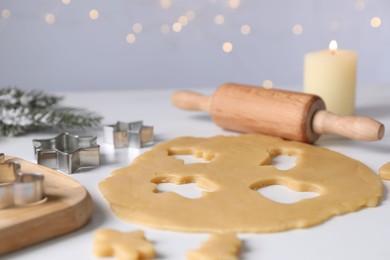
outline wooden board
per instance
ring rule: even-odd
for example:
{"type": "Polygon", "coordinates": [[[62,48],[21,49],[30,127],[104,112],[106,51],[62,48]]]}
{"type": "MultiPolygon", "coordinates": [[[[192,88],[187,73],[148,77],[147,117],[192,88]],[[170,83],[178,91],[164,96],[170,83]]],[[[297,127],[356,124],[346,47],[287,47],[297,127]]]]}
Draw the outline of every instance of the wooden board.
{"type": "Polygon", "coordinates": [[[26,172],[43,174],[45,176],[44,183],[45,193],[47,197],[47,201],[41,204],[29,207],[13,208],[4,209],[0,210],[0,255],[1,255],[50,239],[71,232],[80,228],[86,224],[91,219],[93,205],[90,195],[82,185],[65,175],[43,166],[39,165],[14,157],[6,156],[6,161],[18,162],[21,166],[21,171],[26,172]]]}

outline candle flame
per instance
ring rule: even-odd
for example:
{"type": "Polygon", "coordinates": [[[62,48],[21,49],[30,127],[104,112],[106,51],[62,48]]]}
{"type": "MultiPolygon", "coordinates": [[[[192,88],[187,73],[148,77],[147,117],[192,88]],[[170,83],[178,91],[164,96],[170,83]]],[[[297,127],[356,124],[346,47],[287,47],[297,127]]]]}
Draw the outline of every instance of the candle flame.
{"type": "Polygon", "coordinates": [[[337,42],[334,40],[332,40],[329,45],[329,50],[334,51],[336,51],[338,49],[337,42]]]}

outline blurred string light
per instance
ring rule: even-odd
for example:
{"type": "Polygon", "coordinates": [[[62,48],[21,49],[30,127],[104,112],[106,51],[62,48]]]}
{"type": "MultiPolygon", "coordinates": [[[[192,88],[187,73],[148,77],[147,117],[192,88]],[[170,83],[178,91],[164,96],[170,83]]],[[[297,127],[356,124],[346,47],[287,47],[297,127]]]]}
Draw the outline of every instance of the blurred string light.
{"type": "Polygon", "coordinates": [[[127,33],[126,39],[127,43],[130,43],[131,44],[135,42],[136,41],[136,37],[133,33],[129,33],[128,35],[127,33]]]}
{"type": "Polygon", "coordinates": [[[359,11],[360,11],[364,10],[365,6],[365,2],[362,0],[357,0],[355,3],[355,9],[359,11]]]}
{"type": "Polygon", "coordinates": [[[160,7],[164,9],[168,9],[170,8],[172,4],[171,0],[160,0],[160,7]]]}
{"type": "Polygon", "coordinates": [[[225,53],[229,53],[232,52],[233,48],[233,47],[232,43],[227,41],[228,42],[224,42],[222,45],[222,49],[225,53]]]}
{"type": "MultiPolygon", "coordinates": [[[[228,5],[224,7],[236,10],[241,7],[242,1],[238,0],[209,0],[208,3],[201,7],[197,11],[193,10],[188,10],[181,14],[173,21],[160,24],[159,32],[163,34],[168,34],[172,32],[176,33],[180,32],[193,21],[195,20],[197,16],[196,12],[209,7],[206,5],[215,4],[221,4],[228,5]]],[[[126,41],[133,44],[136,40],[136,34],[140,34],[144,28],[143,23],[137,22],[132,25],[132,32],[125,35],[126,41]]],[[[159,7],[165,10],[176,8],[174,0],[159,0],[158,3],[159,7]]],[[[229,17],[222,14],[215,14],[213,21],[215,25],[223,25],[228,21],[229,17]]],[[[57,16],[61,16],[58,13],[54,14],[51,12],[44,15],[44,21],[48,24],[52,24],[56,23],[57,16]]],[[[240,34],[246,36],[252,34],[252,29],[250,24],[242,24],[240,27],[240,34]]],[[[380,17],[376,16],[371,18],[369,22],[372,28],[378,28],[382,26],[382,21],[380,17]]],[[[359,11],[362,11],[366,9],[366,0],[354,0],[354,8],[359,11]]],[[[292,26],[292,33],[297,36],[302,35],[304,30],[303,25],[298,23],[292,26]]],[[[334,32],[340,30],[341,26],[340,21],[329,21],[329,31],[334,32]]],[[[232,52],[233,48],[231,41],[227,41],[222,44],[222,50],[226,53],[232,52]]],[[[99,19],[101,14],[95,9],[91,9],[88,14],[88,15],[91,20],[95,20],[99,19]]],[[[11,11],[8,9],[3,9],[0,14],[0,18],[7,19],[11,17],[11,11]]],[[[64,5],[68,5],[72,3],[72,0],[59,0],[64,5]]]]}
{"type": "Polygon", "coordinates": [[[370,23],[373,28],[377,28],[381,26],[382,21],[381,21],[380,17],[375,16],[377,17],[372,17],[370,21],[370,23]]]}
{"type": "Polygon", "coordinates": [[[9,9],[3,9],[1,13],[1,16],[6,19],[11,17],[11,13],[9,9]]]}
{"type": "Polygon", "coordinates": [[[240,0],[229,0],[228,4],[230,8],[231,7],[233,9],[235,9],[239,7],[241,3],[240,0]]]}
{"type": "Polygon", "coordinates": [[[138,23],[134,23],[132,28],[135,33],[141,33],[143,29],[143,25],[141,23],[137,22],[138,23]]]}
{"type": "Polygon", "coordinates": [[[294,35],[298,35],[297,36],[302,34],[303,33],[303,29],[302,25],[298,24],[297,24],[293,26],[292,31],[294,35]]]}
{"type": "Polygon", "coordinates": [[[164,34],[166,34],[170,32],[172,28],[172,30],[173,32],[178,33],[182,31],[184,27],[188,25],[190,21],[194,20],[196,15],[195,16],[195,12],[192,10],[187,10],[184,15],[180,15],[177,19],[172,25],[171,28],[169,25],[165,24],[161,25],[160,27],[160,31],[164,34]]]}
{"type": "Polygon", "coordinates": [[[94,9],[93,9],[89,11],[89,18],[92,20],[97,20],[99,18],[99,14],[98,10],[94,9]]]}
{"type": "Polygon", "coordinates": [[[49,13],[45,15],[45,19],[44,17],[46,23],[49,24],[54,24],[56,20],[56,18],[54,14],[50,13],[49,13]]]}
{"type": "Polygon", "coordinates": [[[187,17],[183,15],[178,18],[178,22],[183,26],[186,26],[188,23],[188,17],[187,17]]]}
{"type": "Polygon", "coordinates": [[[196,15],[195,11],[191,10],[189,10],[185,12],[185,16],[191,21],[195,19],[196,15]]]}
{"type": "Polygon", "coordinates": [[[177,33],[181,31],[182,30],[182,26],[179,22],[175,22],[174,24],[173,22],[172,29],[173,31],[177,33]]]}
{"type": "Polygon", "coordinates": [[[161,33],[166,34],[170,32],[170,26],[168,24],[165,24],[161,25],[160,29],[161,33]]]}
{"type": "Polygon", "coordinates": [[[245,35],[249,35],[251,32],[251,27],[247,24],[245,24],[241,26],[240,29],[241,34],[245,35]]]}
{"type": "Polygon", "coordinates": [[[272,89],[273,87],[273,82],[271,80],[267,79],[268,80],[264,80],[262,86],[266,89],[272,89]]]}
{"type": "MultiPolygon", "coordinates": [[[[175,4],[181,1],[164,0],[159,0],[157,4],[170,20],[161,22],[154,21],[154,24],[150,24],[147,28],[155,26],[157,32],[164,34],[166,38],[172,33],[181,33],[185,27],[197,22],[208,21],[209,25],[214,24],[219,26],[210,26],[213,28],[219,28],[228,22],[230,26],[233,21],[229,20],[231,16],[237,14],[238,10],[242,4],[240,0],[209,0],[208,3],[195,10],[190,9],[177,15],[172,16],[172,12],[176,12],[179,7],[175,4]],[[226,12],[221,11],[221,9],[216,9],[221,13],[211,13],[208,5],[212,4],[223,3],[228,8],[233,9],[226,12]]],[[[145,20],[140,22],[135,22],[132,26],[132,31],[121,34],[120,39],[123,43],[125,41],[129,46],[139,41],[140,35],[144,30],[145,20]]],[[[221,43],[220,39],[215,39],[215,43],[218,47],[218,50],[229,55],[234,55],[237,51],[233,52],[234,48],[232,40],[227,38],[225,42],[221,43]]],[[[251,25],[255,26],[255,24],[246,24],[245,19],[239,28],[239,33],[244,37],[253,34],[251,25]]],[[[291,31],[293,35],[298,36],[303,35],[305,24],[296,23],[292,24],[291,31]]],[[[44,21],[48,24],[56,24],[56,16],[60,17],[61,13],[52,10],[57,15],[50,13],[44,14],[44,21]]],[[[362,12],[366,10],[366,4],[365,0],[354,0],[354,6],[350,7],[352,11],[355,10],[362,12]]],[[[334,20],[328,22],[328,29],[332,32],[339,31],[342,25],[338,20],[334,20]]],[[[375,29],[383,26],[381,18],[376,16],[369,20],[370,26],[375,29]]],[[[88,13],[88,17],[92,20],[102,19],[101,15],[97,9],[91,9],[88,13]]],[[[8,9],[3,9],[0,14],[0,18],[7,19],[11,17],[11,11],[8,9]]],[[[265,89],[273,88],[274,83],[269,79],[265,79],[262,84],[265,89]]],[[[72,0],[60,0],[59,5],[65,10],[64,6],[73,3],[72,0]]],[[[18,17],[14,14],[15,10],[12,10],[13,17],[18,17]]],[[[215,37],[218,37],[218,34],[211,34],[215,37]]]]}
{"type": "Polygon", "coordinates": [[[143,25],[141,23],[137,22],[133,24],[132,29],[134,33],[130,33],[126,35],[126,42],[130,44],[135,43],[135,42],[137,38],[135,34],[136,33],[138,34],[142,32],[143,30],[143,25]]]}
{"type": "MultiPolygon", "coordinates": [[[[381,18],[377,16],[370,18],[370,23],[371,27],[375,28],[379,28],[381,26],[382,22],[381,18]]],[[[365,1],[363,0],[357,0],[355,3],[355,9],[359,11],[363,11],[365,8],[365,1]]]]}
{"type": "Polygon", "coordinates": [[[217,25],[222,25],[225,21],[225,19],[223,15],[216,15],[214,18],[214,23],[217,25]]]}

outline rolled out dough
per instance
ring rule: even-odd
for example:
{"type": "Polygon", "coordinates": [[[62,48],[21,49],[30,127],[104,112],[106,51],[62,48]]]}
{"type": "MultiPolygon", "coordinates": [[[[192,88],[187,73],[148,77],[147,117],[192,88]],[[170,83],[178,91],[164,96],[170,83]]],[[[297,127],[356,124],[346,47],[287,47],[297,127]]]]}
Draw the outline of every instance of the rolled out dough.
{"type": "Polygon", "coordinates": [[[390,162],[389,162],[385,164],[379,169],[379,177],[384,180],[390,180],[390,162]]]}
{"type": "Polygon", "coordinates": [[[100,190],[108,201],[114,213],[122,220],[155,228],[189,232],[273,232],[312,226],[323,222],[333,216],[355,211],[365,207],[372,207],[378,204],[382,196],[382,186],[380,180],[370,169],[360,162],[324,148],[291,141],[285,141],[279,138],[254,134],[237,136],[217,136],[209,138],[182,137],[160,144],[138,157],[128,166],[114,171],[110,177],[102,181],[99,185],[100,190]],[[317,197],[303,200],[292,204],[284,204],[273,201],[262,196],[257,190],[268,185],[283,185],[295,191],[309,191],[319,193],[317,197]],[[159,193],[156,188],[159,183],[173,183],[177,184],[194,183],[205,191],[199,199],[189,199],[172,192],[159,193]],[[288,170],[279,170],[271,164],[273,155],[292,155],[296,157],[296,166],[288,170]],[[190,155],[201,157],[210,162],[187,164],[171,155],[190,155]]]}

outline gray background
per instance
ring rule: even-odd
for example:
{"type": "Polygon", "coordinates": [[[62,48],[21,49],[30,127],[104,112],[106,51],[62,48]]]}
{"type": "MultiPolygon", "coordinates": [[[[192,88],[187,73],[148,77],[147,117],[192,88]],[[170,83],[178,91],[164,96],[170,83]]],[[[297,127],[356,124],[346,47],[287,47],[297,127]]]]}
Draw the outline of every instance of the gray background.
{"type": "Polygon", "coordinates": [[[24,89],[34,88],[56,90],[155,88],[178,88],[215,87],[224,82],[229,81],[260,85],[266,80],[272,80],[275,86],[302,86],[303,58],[305,53],[327,48],[329,41],[336,38],[340,48],[354,50],[359,53],[358,84],[388,84],[390,80],[388,65],[390,58],[390,0],[303,0],[287,1],[242,0],[237,8],[229,7],[229,0],[172,0],[169,8],[162,8],[159,0],[72,0],[67,6],[59,0],[0,0],[0,11],[9,10],[10,17],[0,16],[0,86],[17,86],[24,89]],[[171,25],[189,10],[193,10],[197,16],[178,32],[161,33],[160,28],[163,24],[171,25]],[[373,16],[381,17],[382,23],[379,28],[372,28],[370,21],[373,16]],[[226,41],[233,43],[233,52],[223,53],[221,46],[226,41]],[[242,35],[239,28],[244,24],[251,25],[250,35],[242,35]],[[91,20],[88,15],[91,9],[99,10],[99,19],[91,20]],[[224,25],[214,24],[214,17],[219,14],[225,17],[224,25]],[[137,21],[143,25],[142,33],[134,33],[132,27],[137,21]],[[45,17],[49,12],[57,18],[53,24],[45,23],[45,17]],[[301,25],[304,31],[299,35],[293,34],[292,29],[295,24],[301,25]],[[130,44],[125,41],[128,33],[136,34],[136,41],[130,44]]]}

